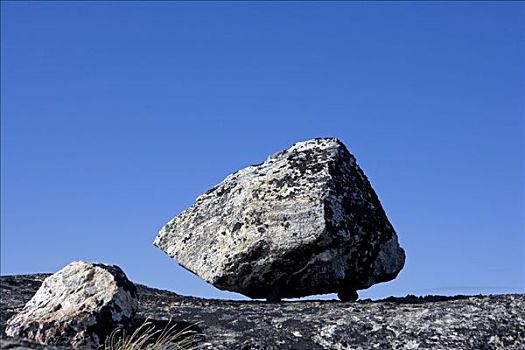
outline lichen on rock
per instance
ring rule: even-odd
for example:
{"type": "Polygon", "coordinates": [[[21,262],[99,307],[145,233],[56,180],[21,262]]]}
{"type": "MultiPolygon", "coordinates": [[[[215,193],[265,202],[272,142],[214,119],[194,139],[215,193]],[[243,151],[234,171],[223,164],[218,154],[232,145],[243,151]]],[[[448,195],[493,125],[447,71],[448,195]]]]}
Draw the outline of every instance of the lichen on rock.
{"type": "Polygon", "coordinates": [[[27,303],[22,310],[7,321],[7,326],[5,331],[8,336],[28,339],[42,344],[65,345],[75,348],[96,349],[102,344],[104,340],[116,327],[129,325],[138,307],[137,293],[134,284],[129,281],[120,267],[100,264],[93,264],[80,261],[71,263],[61,270],[45,279],[41,286],[36,293],[27,303]]]}
{"type": "Polygon", "coordinates": [[[342,142],[334,138],[320,138],[297,143],[290,148],[272,155],[263,163],[247,167],[232,174],[219,184],[199,197],[194,205],[174,218],[161,229],[153,243],[183,266],[218,288],[241,293],[250,297],[278,300],[282,297],[294,297],[337,292],[343,300],[356,299],[355,291],[395,278],[404,265],[405,255],[397,240],[397,236],[365,174],[342,142]]]}

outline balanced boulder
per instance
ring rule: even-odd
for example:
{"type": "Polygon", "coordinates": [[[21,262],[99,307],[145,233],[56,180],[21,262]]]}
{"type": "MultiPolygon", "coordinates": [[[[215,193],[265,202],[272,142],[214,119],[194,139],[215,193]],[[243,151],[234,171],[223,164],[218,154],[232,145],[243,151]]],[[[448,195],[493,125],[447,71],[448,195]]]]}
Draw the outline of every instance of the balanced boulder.
{"type": "Polygon", "coordinates": [[[398,242],[396,234],[367,178],[343,143],[334,138],[320,138],[297,143],[290,148],[270,156],[264,163],[247,167],[230,175],[222,182],[199,197],[195,204],[175,217],[160,230],[154,244],[184,267],[220,289],[237,292],[252,298],[266,298],[270,300],[336,292],[342,300],[357,299],[356,291],[395,278],[404,265],[405,255],[398,242]]]}
{"type": "Polygon", "coordinates": [[[115,328],[129,326],[138,306],[136,287],[129,281],[120,267],[100,264],[94,264],[78,261],[71,263],[61,270],[45,279],[41,286],[33,297],[20,312],[8,320],[6,330],[8,336],[25,338],[43,344],[62,345],[74,348],[91,349],[98,349],[105,339],[115,328]]]}

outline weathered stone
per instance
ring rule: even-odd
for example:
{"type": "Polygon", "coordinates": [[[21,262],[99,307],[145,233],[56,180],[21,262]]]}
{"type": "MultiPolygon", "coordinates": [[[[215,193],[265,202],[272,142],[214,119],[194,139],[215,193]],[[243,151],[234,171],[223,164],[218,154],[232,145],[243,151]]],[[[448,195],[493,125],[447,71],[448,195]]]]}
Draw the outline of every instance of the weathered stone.
{"type": "MultiPolygon", "coordinates": [[[[440,349],[485,350],[525,350],[525,294],[481,296],[462,296],[448,297],[442,296],[391,298],[379,301],[364,300],[353,303],[343,303],[331,301],[310,301],[271,303],[252,301],[211,300],[183,296],[137,284],[139,307],[136,317],[141,319],[186,321],[190,324],[198,323],[203,333],[202,349],[211,350],[299,350],[313,350],[354,349],[366,350],[389,349],[407,349],[430,350],[440,349]]],[[[24,342],[19,338],[6,338],[1,331],[7,318],[19,311],[32,296],[45,276],[40,275],[0,276],[0,349],[18,349],[65,350],[65,347],[52,347],[24,342]]]]}
{"type": "Polygon", "coordinates": [[[118,326],[127,327],[135,313],[138,305],[136,287],[127,278],[120,267],[100,264],[92,264],[78,261],[71,263],[58,272],[46,278],[36,293],[21,311],[8,320],[5,332],[8,336],[25,338],[42,344],[59,345],[66,345],[74,348],[97,349],[108,335],[118,326]]]}
{"type": "Polygon", "coordinates": [[[339,140],[332,138],[322,138],[297,143],[289,149],[270,156],[264,163],[247,167],[230,175],[221,183],[198,198],[195,204],[173,219],[161,229],[154,243],[183,266],[218,288],[238,292],[253,298],[266,298],[275,302],[282,297],[299,297],[308,295],[337,292],[346,300],[354,299],[356,290],[367,288],[374,284],[395,278],[404,265],[405,253],[398,243],[397,236],[368,180],[354,158],[339,140]]]}

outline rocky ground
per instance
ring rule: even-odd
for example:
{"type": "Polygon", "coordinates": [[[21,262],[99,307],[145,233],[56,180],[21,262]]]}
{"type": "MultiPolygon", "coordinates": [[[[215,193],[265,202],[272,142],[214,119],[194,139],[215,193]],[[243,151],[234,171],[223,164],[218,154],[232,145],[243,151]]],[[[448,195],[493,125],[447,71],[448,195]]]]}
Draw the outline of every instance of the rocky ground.
{"type": "MultiPolygon", "coordinates": [[[[346,303],[335,301],[309,301],[270,303],[254,301],[239,301],[211,300],[181,296],[170,292],[137,285],[140,300],[138,317],[159,320],[174,319],[184,325],[197,323],[203,338],[202,346],[206,349],[434,349],[525,349],[525,294],[514,295],[441,297],[437,296],[396,298],[391,298],[379,301],[361,301],[346,303]]],[[[5,326],[7,319],[20,310],[33,295],[47,274],[0,276],[0,335],[0,349],[62,349],[55,347],[43,346],[5,336],[5,326]]]]}

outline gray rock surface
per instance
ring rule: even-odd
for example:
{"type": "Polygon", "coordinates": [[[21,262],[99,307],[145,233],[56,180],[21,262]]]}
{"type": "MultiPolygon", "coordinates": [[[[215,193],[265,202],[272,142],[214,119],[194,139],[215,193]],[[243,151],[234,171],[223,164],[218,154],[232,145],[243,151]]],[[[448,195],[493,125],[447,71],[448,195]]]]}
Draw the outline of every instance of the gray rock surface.
{"type": "MultiPolygon", "coordinates": [[[[402,349],[525,350],[525,294],[513,295],[443,297],[439,296],[394,298],[378,301],[367,300],[350,303],[330,301],[311,301],[268,303],[256,301],[241,301],[211,300],[181,296],[174,293],[137,285],[139,300],[137,317],[142,319],[163,320],[173,319],[180,322],[198,323],[204,335],[203,349],[224,350],[302,350],[353,350],[402,349]]],[[[46,275],[0,276],[0,349],[15,349],[62,350],[66,347],[45,346],[25,341],[19,338],[6,338],[3,332],[6,320],[19,311],[37,290],[46,275]]]]}
{"type": "Polygon", "coordinates": [[[127,327],[135,314],[138,306],[136,287],[128,280],[123,272],[119,267],[100,264],[92,264],[79,261],[71,263],[61,270],[45,279],[40,287],[24,307],[7,321],[5,332],[8,336],[25,338],[39,343],[53,345],[66,345],[73,348],[96,349],[103,343],[106,336],[110,334],[112,330],[119,326],[127,327]]]}
{"type": "Polygon", "coordinates": [[[395,278],[404,265],[405,253],[398,243],[396,234],[367,178],[345,146],[335,138],[321,138],[297,143],[288,149],[270,156],[264,163],[247,167],[230,175],[221,183],[199,197],[195,204],[167,223],[158,234],[154,243],[182,266],[219,288],[241,293],[250,297],[278,300],[282,297],[293,297],[338,292],[341,299],[356,299],[355,291],[395,278]]]}

